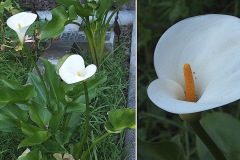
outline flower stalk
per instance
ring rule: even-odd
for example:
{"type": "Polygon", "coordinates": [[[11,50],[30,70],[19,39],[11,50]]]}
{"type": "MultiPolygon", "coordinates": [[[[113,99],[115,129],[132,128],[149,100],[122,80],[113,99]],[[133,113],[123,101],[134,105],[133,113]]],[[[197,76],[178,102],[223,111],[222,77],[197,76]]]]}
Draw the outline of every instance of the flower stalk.
{"type": "MultiPolygon", "coordinates": [[[[185,114],[181,114],[179,115],[184,121],[189,122],[190,125],[195,132],[200,138],[203,142],[208,148],[216,160],[226,160],[224,156],[221,151],[208,134],[201,125],[199,121],[201,117],[201,113],[199,112],[195,113],[185,114]]],[[[190,64],[184,64],[184,69],[183,67],[184,74],[185,86],[186,98],[185,96],[186,101],[191,102],[196,102],[196,93],[195,89],[194,80],[190,64]]]]}
{"type": "Polygon", "coordinates": [[[202,141],[207,147],[212,154],[216,160],[226,160],[226,159],[222,152],[221,151],[212,139],[204,129],[200,123],[199,121],[194,121],[196,122],[191,122],[189,123],[191,127],[199,137],[202,141]]]}
{"type": "Polygon", "coordinates": [[[106,138],[111,135],[111,133],[107,133],[103,135],[94,141],[86,151],[84,151],[80,159],[83,160],[88,156],[92,148],[93,149],[96,145],[97,144],[106,138]]]}
{"type": "Polygon", "coordinates": [[[81,139],[80,143],[77,144],[77,148],[74,156],[76,159],[79,159],[82,153],[85,142],[86,142],[87,136],[89,129],[90,112],[89,102],[89,98],[87,85],[86,81],[83,81],[83,84],[85,93],[86,109],[86,116],[85,127],[83,135],[81,139]]]}

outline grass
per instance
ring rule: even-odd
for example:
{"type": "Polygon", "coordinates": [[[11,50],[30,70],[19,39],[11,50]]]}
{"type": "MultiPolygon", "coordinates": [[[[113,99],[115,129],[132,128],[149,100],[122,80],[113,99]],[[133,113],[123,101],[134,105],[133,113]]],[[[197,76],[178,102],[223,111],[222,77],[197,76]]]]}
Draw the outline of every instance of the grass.
{"type": "MultiPolygon", "coordinates": [[[[30,70],[31,66],[31,63],[29,63],[28,59],[18,57],[15,55],[13,50],[9,50],[2,53],[1,52],[0,59],[0,78],[11,79],[17,80],[18,82],[22,83],[26,82],[27,78],[27,74],[30,70]]],[[[23,138],[23,135],[19,133],[8,133],[0,132],[0,140],[1,138],[0,147],[0,160],[6,160],[13,159],[15,160],[23,151],[22,149],[18,150],[17,151],[17,146],[23,138]]],[[[1,81],[0,82],[0,86],[2,86],[3,85],[1,81]]]]}
{"type": "MultiPolygon", "coordinates": [[[[114,54],[107,57],[102,65],[100,70],[97,71],[97,75],[103,75],[107,76],[107,81],[97,89],[97,96],[93,102],[91,102],[91,107],[92,105],[90,116],[91,114],[90,125],[90,130],[91,134],[89,134],[87,143],[89,147],[93,139],[97,138],[106,133],[105,128],[104,130],[104,125],[107,120],[107,112],[113,109],[121,108],[123,107],[127,107],[127,97],[128,80],[129,72],[126,63],[128,63],[129,56],[122,50],[120,45],[120,47],[114,54]]],[[[124,142],[125,132],[120,134],[114,134],[107,138],[103,141],[98,144],[89,157],[89,160],[97,160],[108,159],[121,160],[122,158],[124,142]]]]}

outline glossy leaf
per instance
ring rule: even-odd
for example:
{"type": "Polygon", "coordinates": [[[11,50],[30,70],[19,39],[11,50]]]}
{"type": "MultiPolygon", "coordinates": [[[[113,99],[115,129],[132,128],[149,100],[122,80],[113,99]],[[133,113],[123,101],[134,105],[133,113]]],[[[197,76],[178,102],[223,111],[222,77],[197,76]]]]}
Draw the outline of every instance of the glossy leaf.
{"type": "Polygon", "coordinates": [[[37,149],[34,150],[29,152],[27,155],[17,159],[18,160],[42,160],[42,156],[41,152],[37,149]]]}
{"type": "Polygon", "coordinates": [[[48,109],[43,106],[38,105],[40,104],[35,103],[31,106],[30,107],[30,112],[29,110],[30,117],[32,121],[39,125],[40,128],[45,129],[45,127],[49,122],[52,116],[52,115],[48,110],[48,109]]]}
{"type": "MultiPolygon", "coordinates": [[[[74,5],[71,5],[68,10],[69,18],[69,20],[76,20],[78,18],[74,5]]],[[[64,58],[66,56],[65,54],[64,58]]]]}
{"type": "Polygon", "coordinates": [[[66,151],[66,149],[60,145],[60,144],[55,141],[49,139],[41,145],[41,148],[43,152],[52,153],[65,153],[66,151]]]}
{"type": "Polygon", "coordinates": [[[54,9],[53,9],[51,13],[52,13],[52,20],[48,22],[46,26],[44,28],[41,33],[41,36],[40,41],[42,41],[48,38],[51,38],[59,36],[64,30],[65,26],[65,22],[68,20],[68,16],[66,12],[64,7],[63,6],[59,6],[54,9]]]}
{"type": "Polygon", "coordinates": [[[19,106],[18,106],[15,104],[10,104],[5,107],[0,109],[0,112],[1,114],[6,116],[12,119],[20,120],[24,122],[26,122],[28,120],[28,116],[27,112],[20,109],[19,106]]]}
{"type": "Polygon", "coordinates": [[[86,8],[86,5],[85,8],[82,4],[78,3],[74,3],[76,10],[76,12],[78,15],[79,16],[82,18],[86,18],[84,17],[88,18],[88,17],[93,15],[93,10],[90,10],[86,8]]]}
{"type": "Polygon", "coordinates": [[[23,86],[25,87],[21,90],[14,90],[8,87],[4,87],[0,88],[0,94],[1,92],[0,101],[0,108],[4,107],[5,106],[9,103],[12,102],[14,103],[19,102],[19,103],[21,102],[25,102],[29,100],[31,98],[35,97],[36,95],[36,93],[34,87],[30,85],[26,85],[28,86],[23,86]]]}
{"type": "Polygon", "coordinates": [[[62,121],[64,114],[64,110],[60,109],[55,113],[54,113],[51,119],[50,118],[50,122],[49,125],[51,126],[49,126],[52,133],[55,134],[58,130],[62,122],[62,121]]]}
{"type": "Polygon", "coordinates": [[[66,113],[79,112],[85,112],[86,108],[86,105],[82,103],[76,103],[70,102],[67,104],[67,108],[66,113]]]}
{"type": "Polygon", "coordinates": [[[77,127],[78,123],[79,125],[80,118],[78,117],[80,117],[84,114],[81,112],[75,112],[77,113],[72,113],[69,123],[68,122],[68,127],[73,128],[77,127]]]}
{"type": "Polygon", "coordinates": [[[51,135],[52,134],[47,131],[39,131],[37,132],[31,136],[27,138],[20,142],[19,146],[17,147],[20,148],[25,147],[38,145],[44,142],[49,138],[50,138],[51,135]]]}
{"type": "Polygon", "coordinates": [[[33,73],[29,73],[29,78],[32,85],[34,86],[37,93],[37,96],[35,98],[38,103],[44,105],[46,104],[46,97],[45,93],[44,88],[42,85],[40,78],[35,74],[33,73]]]}
{"type": "Polygon", "coordinates": [[[183,153],[181,149],[179,148],[177,144],[171,141],[160,142],[156,143],[150,142],[146,142],[138,138],[137,149],[138,149],[137,156],[138,154],[138,159],[143,160],[184,160],[183,153]]]}
{"type": "Polygon", "coordinates": [[[31,136],[35,134],[36,132],[40,131],[44,131],[44,130],[36,126],[22,122],[21,123],[21,129],[24,134],[28,136],[31,136]]]}
{"type": "MultiPolygon", "coordinates": [[[[62,85],[65,91],[70,97],[74,97],[74,99],[76,99],[80,97],[81,95],[84,100],[84,101],[76,101],[79,102],[85,103],[85,98],[84,95],[85,95],[84,90],[82,83],[78,84],[80,83],[74,84],[70,84],[70,85],[65,83],[64,81],[62,84],[62,85]]],[[[92,94],[94,96],[95,89],[100,85],[104,83],[107,79],[107,77],[105,76],[101,76],[97,77],[93,77],[87,80],[87,85],[89,92],[90,96],[92,94]]]]}
{"type": "MultiPolygon", "coordinates": [[[[97,95],[95,91],[95,89],[90,89],[92,90],[88,90],[89,101],[93,100],[97,95]]],[[[82,95],[81,95],[76,99],[73,101],[76,103],[86,103],[85,96],[83,93],[82,95]]]]}
{"type": "Polygon", "coordinates": [[[64,99],[65,101],[64,94],[62,87],[60,87],[60,78],[57,74],[54,66],[47,60],[43,58],[40,58],[43,63],[45,69],[44,76],[45,79],[50,89],[50,93],[51,97],[55,100],[56,104],[58,104],[60,100],[62,102],[64,99]]]}
{"type": "Polygon", "coordinates": [[[19,122],[18,120],[14,120],[9,118],[4,118],[0,119],[0,131],[7,132],[15,132],[19,131],[19,122]]]}
{"type": "Polygon", "coordinates": [[[59,131],[55,134],[55,137],[58,143],[62,145],[67,144],[65,143],[69,143],[69,141],[72,135],[72,133],[68,131],[65,132],[59,131]]]}
{"type": "Polygon", "coordinates": [[[7,87],[10,87],[12,89],[20,90],[24,89],[23,85],[16,81],[7,79],[1,79],[2,83],[7,87]]]}
{"type": "MultiPolygon", "coordinates": [[[[207,132],[212,138],[217,145],[225,154],[227,159],[238,159],[240,156],[240,149],[239,145],[240,139],[239,132],[240,134],[240,121],[229,115],[225,113],[212,113],[207,115],[201,119],[201,123],[204,128],[207,132]]],[[[204,160],[206,159],[210,160],[214,160],[214,158],[206,147],[198,137],[197,139],[197,149],[200,160],[204,160]]]]}
{"type": "Polygon", "coordinates": [[[95,1],[91,1],[86,4],[93,9],[96,9],[97,7],[97,3],[95,1]]]}
{"type": "Polygon", "coordinates": [[[122,109],[118,109],[112,110],[108,112],[108,120],[105,125],[105,129],[110,133],[119,133],[125,130],[126,129],[134,129],[135,127],[135,110],[124,108],[122,109]]]}
{"type": "Polygon", "coordinates": [[[97,15],[101,20],[103,16],[107,14],[110,9],[111,5],[112,7],[113,0],[101,0],[101,2],[99,8],[97,10],[97,15]]]}

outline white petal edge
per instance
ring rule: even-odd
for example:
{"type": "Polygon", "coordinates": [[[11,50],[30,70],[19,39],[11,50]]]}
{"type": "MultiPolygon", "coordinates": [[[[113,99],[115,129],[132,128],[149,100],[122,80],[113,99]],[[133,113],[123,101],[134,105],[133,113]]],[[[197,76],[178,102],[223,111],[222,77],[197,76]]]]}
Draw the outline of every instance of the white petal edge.
{"type": "Polygon", "coordinates": [[[20,23],[22,27],[22,28],[28,26],[29,26],[36,20],[37,16],[36,14],[27,12],[23,12],[16,14],[12,16],[7,20],[7,24],[11,29],[15,30],[15,31],[19,29],[18,27],[18,23],[20,23]]]}
{"type": "MultiPolygon", "coordinates": [[[[155,50],[154,59],[155,68],[158,76],[173,80],[184,88],[183,67],[184,63],[189,63],[191,66],[196,78],[195,82],[198,98],[205,94],[205,90],[209,90],[210,84],[216,81],[221,81],[224,76],[229,76],[229,74],[239,68],[236,64],[240,65],[240,46],[238,43],[240,40],[240,20],[236,17],[225,15],[209,14],[211,15],[203,15],[189,18],[179,22],[168,29],[160,39],[155,50]]],[[[219,87],[214,87],[214,89],[222,89],[219,87]]],[[[215,93],[220,92],[220,90],[215,92],[215,93]]]]}
{"type": "Polygon", "coordinates": [[[94,75],[97,69],[97,67],[93,64],[92,64],[86,67],[86,75],[82,77],[83,76],[78,76],[75,74],[71,74],[73,73],[67,72],[66,70],[62,70],[60,71],[59,69],[59,74],[63,81],[64,81],[68,84],[71,84],[79,82],[87,79],[94,75]]]}
{"type": "Polygon", "coordinates": [[[74,74],[72,75],[76,75],[79,70],[84,76],[86,74],[85,63],[84,65],[84,60],[80,55],[74,54],[70,56],[69,56],[62,65],[59,70],[59,75],[61,71],[62,72],[68,72],[74,74]]]}
{"type": "Polygon", "coordinates": [[[188,102],[184,101],[185,97],[184,91],[182,87],[180,85],[173,81],[165,78],[161,78],[154,80],[149,86],[147,90],[148,95],[151,100],[155,105],[164,110],[172,113],[179,114],[183,114],[199,112],[215,108],[226,104],[236,100],[236,96],[234,97],[228,97],[225,99],[221,99],[221,97],[217,98],[212,101],[199,101],[195,103],[191,102],[188,102]]]}
{"type": "Polygon", "coordinates": [[[86,73],[88,74],[85,75],[86,79],[89,78],[95,74],[97,69],[96,65],[92,64],[88,65],[86,68],[86,73]]]}
{"type": "Polygon", "coordinates": [[[59,70],[59,74],[63,81],[64,81],[68,84],[71,84],[79,82],[85,80],[94,75],[97,69],[97,67],[93,64],[90,65],[85,68],[84,60],[83,59],[80,55],[75,54],[68,57],[62,65],[59,70]],[[80,72],[84,72],[84,76],[77,76],[77,71],[79,71],[80,69],[80,72]]]}
{"type": "Polygon", "coordinates": [[[7,21],[7,25],[16,32],[18,36],[21,43],[23,44],[24,42],[25,34],[30,25],[36,20],[37,16],[36,14],[32,13],[25,12],[21,12],[21,13],[16,14],[10,17],[7,21]],[[20,23],[22,28],[18,28],[18,24],[20,23]]]}

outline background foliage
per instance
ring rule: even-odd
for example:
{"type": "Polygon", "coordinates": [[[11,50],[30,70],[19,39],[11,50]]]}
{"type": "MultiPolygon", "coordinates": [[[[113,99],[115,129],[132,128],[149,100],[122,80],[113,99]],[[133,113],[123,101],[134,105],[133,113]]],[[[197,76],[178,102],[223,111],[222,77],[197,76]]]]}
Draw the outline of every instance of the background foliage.
{"type": "MultiPolygon", "coordinates": [[[[193,0],[138,0],[138,45],[138,70],[137,68],[138,76],[138,132],[138,137],[142,140],[153,142],[160,142],[168,140],[176,142],[184,155],[185,160],[189,159],[193,160],[204,159],[212,159],[208,155],[202,154],[207,152],[201,148],[203,145],[198,142],[196,148],[196,138],[191,129],[181,121],[178,115],[171,114],[164,111],[155,106],[149,99],[147,95],[147,87],[150,83],[152,81],[157,78],[153,64],[153,56],[155,47],[160,37],[170,26],[183,19],[197,15],[208,14],[225,14],[240,17],[240,1],[238,0],[193,0]]],[[[225,119],[224,115],[217,115],[212,112],[225,112],[231,115],[233,119],[239,122],[240,114],[239,102],[235,102],[226,106],[206,112],[214,115],[211,117],[218,117],[220,121],[225,119]]],[[[229,156],[229,159],[235,160],[240,159],[237,147],[240,148],[240,142],[235,147],[231,145],[232,150],[236,151],[234,156],[229,156]]],[[[146,159],[145,155],[139,153],[139,158],[146,159]]],[[[222,128],[226,127],[228,126],[223,126],[233,122],[231,120],[226,124],[222,124],[222,128]]],[[[203,122],[207,121],[207,118],[204,112],[203,118],[204,116],[203,122]]],[[[209,127],[205,125],[204,127],[209,127]]]]}

